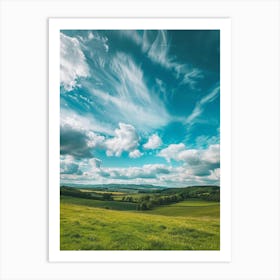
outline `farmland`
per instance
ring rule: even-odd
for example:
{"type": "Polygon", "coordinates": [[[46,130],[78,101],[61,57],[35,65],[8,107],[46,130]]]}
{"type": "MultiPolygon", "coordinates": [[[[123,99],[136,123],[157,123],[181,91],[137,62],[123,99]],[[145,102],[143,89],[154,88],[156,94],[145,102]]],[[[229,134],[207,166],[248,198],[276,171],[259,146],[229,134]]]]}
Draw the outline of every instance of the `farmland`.
{"type": "Polygon", "coordinates": [[[81,188],[73,189],[61,188],[60,221],[60,250],[219,250],[220,238],[220,206],[218,197],[219,187],[194,187],[181,189],[152,189],[146,192],[131,190],[98,189],[85,190],[81,188]]]}

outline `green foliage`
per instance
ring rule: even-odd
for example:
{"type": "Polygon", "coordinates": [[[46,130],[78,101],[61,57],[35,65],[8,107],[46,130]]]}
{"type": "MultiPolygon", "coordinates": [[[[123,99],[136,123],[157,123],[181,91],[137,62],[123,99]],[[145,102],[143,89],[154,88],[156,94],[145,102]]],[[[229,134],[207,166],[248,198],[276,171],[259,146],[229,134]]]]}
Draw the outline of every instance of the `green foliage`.
{"type": "Polygon", "coordinates": [[[98,200],[113,200],[113,197],[111,193],[102,193],[88,192],[84,192],[79,189],[72,187],[63,186],[61,187],[60,188],[60,195],[63,196],[69,196],[82,198],[98,200]]]}
{"type": "Polygon", "coordinates": [[[103,200],[113,200],[112,194],[110,193],[103,193],[102,196],[103,200]]]}
{"type": "Polygon", "coordinates": [[[200,199],[208,201],[214,201],[219,202],[220,200],[220,187],[216,186],[192,186],[194,187],[178,188],[170,188],[160,191],[161,194],[172,195],[172,194],[179,195],[182,199],[182,200],[191,198],[200,199]]]}
{"type": "Polygon", "coordinates": [[[220,188],[215,186],[206,186],[204,187],[197,187],[179,188],[160,190],[159,191],[147,194],[135,196],[134,197],[130,196],[123,197],[123,201],[128,201],[137,203],[137,210],[150,210],[158,207],[156,206],[173,204],[181,201],[197,199],[202,200],[220,202],[220,188]]]}

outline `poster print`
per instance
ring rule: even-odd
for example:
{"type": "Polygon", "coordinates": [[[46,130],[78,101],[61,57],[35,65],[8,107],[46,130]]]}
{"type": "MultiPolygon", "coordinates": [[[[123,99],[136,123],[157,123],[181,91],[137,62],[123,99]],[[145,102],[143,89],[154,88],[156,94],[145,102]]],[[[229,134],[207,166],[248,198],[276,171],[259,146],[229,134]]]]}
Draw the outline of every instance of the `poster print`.
{"type": "Polygon", "coordinates": [[[100,28],[59,28],[59,128],[59,167],[56,185],[59,207],[58,251],[63,253],[76,252],[140,252],[194,252],[221,252],[221,192],[230,186],[221,185],[221,94],[230,94],[221,92],[221,29],[150,28],[120,29],[100,28]]]}

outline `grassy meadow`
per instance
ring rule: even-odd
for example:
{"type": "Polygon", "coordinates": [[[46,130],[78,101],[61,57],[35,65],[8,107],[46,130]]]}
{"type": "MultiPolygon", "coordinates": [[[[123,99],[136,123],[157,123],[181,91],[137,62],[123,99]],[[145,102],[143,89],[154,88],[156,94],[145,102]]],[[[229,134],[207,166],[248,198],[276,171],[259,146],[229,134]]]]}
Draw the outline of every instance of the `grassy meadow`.
{"type": "Polygon", "coordinates": [[[219,190],[215,187],[195,187],[191,188],[143,191],[127,190],[116,191],[115,189],[78,189],[61,188],[60,219],[60,250],[67,250],[220,250],[220,204],[217,197],[219,190]]]}

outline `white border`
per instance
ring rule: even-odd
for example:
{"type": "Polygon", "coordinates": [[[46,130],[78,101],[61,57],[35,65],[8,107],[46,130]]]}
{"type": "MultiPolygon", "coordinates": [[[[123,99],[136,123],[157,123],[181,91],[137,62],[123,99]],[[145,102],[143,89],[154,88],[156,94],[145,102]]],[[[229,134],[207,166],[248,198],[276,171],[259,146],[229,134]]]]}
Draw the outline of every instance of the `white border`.
{"type": "Polygon", "coordinates": [[[231,78],[231,37],[230,32],[231,26],[231,22],[229,18],[209,19],[205,18],[201,19],[172,18],[116,18],[104,19],[106,18],[86,19],[63,19],[53,18],[49,20],[49,261],[56,262],[83,262],[87,261],[100,262],[189,262],[229,262],[231,258],[231,169],[231,86],[230,82],[231,78]],[[221,89],[221,124],[220,128],[221,136],[221,204],[220,251],[60,251],[59,240],[60,223],[59,214],[60,205],[59,196],[59,126],[60,112],[59,108],[60,84],[60,68],[59,45],[60,47],[59,34],[61,29],[90,29],[94,30],[119,29],[220,29],[221,59],[220,69],[221,73],[220,85],[221,89]]]}

